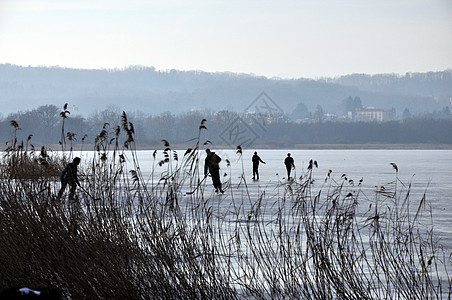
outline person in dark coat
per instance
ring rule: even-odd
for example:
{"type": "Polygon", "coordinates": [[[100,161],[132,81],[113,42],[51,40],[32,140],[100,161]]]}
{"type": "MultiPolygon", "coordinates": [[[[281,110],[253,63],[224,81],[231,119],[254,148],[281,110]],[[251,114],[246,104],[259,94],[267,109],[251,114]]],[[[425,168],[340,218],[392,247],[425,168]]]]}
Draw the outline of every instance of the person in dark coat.
{"type": "Polygon", "coordinates": [[[295,168],[294,161],[294,159],[292,158],[290,153],[288,153],[286,159],[285,157],[284,163],[286,167],[287,173],[287,178],[289,181],[290,177],[291,170],[295,168]]]}
{"type": "Polygon", "coordinates": [[[60,199],[66,188],[69,183],[70,188],[69,199],[69,200],[73,200],[74,198],[75,193],[76,189],[76,186],[80,184],[77,177],[77,167],[80,163],[81,159],[79,157],[75,157],[72,162],[68,164],[62,172],[61,176],[60,177],[61,183],[61,187],[58,194],[58,199],[60,199]]]}
{"type": "Polygon", "coordinates": [[[258,173],[259,162],[262,162],[264,164],[266,163],[258,156],[257,152],[254,152],[254,155],[252,156],[253,170],[253,175],[252,179],[255,180],[259,180],[259,171],[258,173]]]}
{"type": "Polygon", "coordinates": [[[207,155],[205,159],[204,170],[204,177],[206,177],[210,173],[215,191],[216,192],[225,193],[222,189],[222,183],[221,183],[219,170],[220,170],[219,164],[221,160],[221,158],[214,152],[210,151],[210,149],[205,149],[207,155]]]}

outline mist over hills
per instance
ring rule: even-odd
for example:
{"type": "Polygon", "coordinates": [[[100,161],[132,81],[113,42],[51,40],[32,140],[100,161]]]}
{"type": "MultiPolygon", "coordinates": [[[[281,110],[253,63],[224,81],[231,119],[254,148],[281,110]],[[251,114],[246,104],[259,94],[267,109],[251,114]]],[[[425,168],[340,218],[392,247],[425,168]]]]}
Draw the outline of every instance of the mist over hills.
{"type": "Polygon", "coordinates": [[[159,71],[152,67],[135,66],[124,69],[102,70],[75,69],[56,67],[25,67],[8,64],[0,64],[0,100],[3,117],[13,112],[30,110],[42,105],[52,104],[62,108],[64,103],[69,103],[73,114],[85,115],[114,106],[126,111],[138,111],[149,114],[157,114],[167,111],[177,114],[195,109],[218,111],[223,110],[242,112],[263,91],[289,115],[300,101],[312,112],[319,104],[325,112],[340,113],[343,100],[349,97],[359,97],[364,107],[374,107],[386,109],[395,108],[397,116],[401,114],[404,109],[408,109],[413,114],[429,112],[451,106],[452,88],[452,70],[423,73],[408,73],[404,75],[388,74],[375,75],[355,74],[335,78],[307,79],[291,79],[269,78],[248,74],[226,73],[211,73],[199,71],[159,71]]]}

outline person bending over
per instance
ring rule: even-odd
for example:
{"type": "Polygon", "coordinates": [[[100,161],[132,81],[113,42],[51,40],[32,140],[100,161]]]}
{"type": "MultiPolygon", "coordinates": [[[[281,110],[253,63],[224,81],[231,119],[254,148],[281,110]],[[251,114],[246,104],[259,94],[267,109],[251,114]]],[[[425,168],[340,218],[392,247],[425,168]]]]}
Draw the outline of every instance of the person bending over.
{"type": "Polygon", "coordinates": [[[76,189],[76,186],[80,184],[77,177],[77,167],[80,163],[81,159],[79,157],[75,157],[71,163],[67,164],[67,165],[62,172],[60,177],[61,183],[61,187],[58,194],[58,200],[61,199],[62,195],[64,192],[68,184],[70,187],[69,200],[73,200],[74,198],[75,193],[76,189]]]}
{"type": "Polygon", "coordinates": [[[222,185],[221,183],[219,170],[220,170],[219,164],[221,160],[221,158],[214,152],[210,151],[210,149],[205,149],[207,155],[205,159],[204,172],[204,177],[206,177],[210,172],[212,179],[213,185],[215,189],[215,192],[225,193],[222,189],[222,185]]]}

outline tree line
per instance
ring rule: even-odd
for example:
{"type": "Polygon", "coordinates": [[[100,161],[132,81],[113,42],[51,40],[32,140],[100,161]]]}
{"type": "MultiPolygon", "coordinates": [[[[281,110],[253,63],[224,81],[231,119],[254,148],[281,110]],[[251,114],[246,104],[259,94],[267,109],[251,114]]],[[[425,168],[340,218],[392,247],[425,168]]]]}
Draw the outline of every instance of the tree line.
{"type": "MultiPolygon", "coordinates": [[[[336,122],[317,120],[316,122],[302,123],[291,122],[287,116],[283,115],[276,116],[244,114],[224,110],[222,111],[193,111],[177,114],[167,112],[156,115],[147,114],[138,111],[127,113],[127,117],[134,127],[137,145],[144,148],[162,144],[160,140],[167,140],[174,144],[187,145],[198,136],[198,130],[201,120],[206,119],[207,129],[204,138],[218,146],[233,146],[237,144],[270,147],[287,147],[308,144],[452,144],[452,118],[440,119],[429,116],[380,123],[374,122],[336,122]]],[[[14,113],[0,121],[0,140],[7,145],[15,138],[20,141],[24,141],[31,146],[67,144],[73,145],[92,144],[102,130],[113,133],[120,124],[122,112],[119,108],[113,107],[93,113],[87,117],[76,115],[72,116],[66,105],[64,109],[51,105],[44,105],[30,111],[14,113]]]]}

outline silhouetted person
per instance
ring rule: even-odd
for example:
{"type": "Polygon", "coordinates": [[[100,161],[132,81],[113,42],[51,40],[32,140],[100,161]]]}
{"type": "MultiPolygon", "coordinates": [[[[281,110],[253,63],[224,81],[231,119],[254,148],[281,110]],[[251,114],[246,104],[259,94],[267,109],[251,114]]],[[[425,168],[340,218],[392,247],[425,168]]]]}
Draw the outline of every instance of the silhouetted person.
{"type": "Polygon", "coordinates": [[[259,180],[259,171],[258,173],[259,162],[263,162],[261,163],[265,164],[265,162],[261,160],[261,159],[257,154],[257,152],[254,152],[254,154],[252,158],[253,168],[253,175],[252,179],[255,180],[259,180]]]}
{"type": "Polygon", "coordinates": [[[219,170],[220,170],[219,164],[221,160],[221,158],[214,152],[210,151],[210,149],[205,149],[207,155],[205,159],[204,172],[204,177],[206,177],[210,172],[212,179],[213,185],[215,189],[215,192],[225,193],[222,189],[222,185],[221,183],[219,170]]]}
{"type": "Polygon", "coordinates": [[[292,158],[290,153],[288,153],[286,159],[285,157],[284,163],[286,167],[287,173],[287,178],[289,181],[290,177],[291,170],[295,168],[294,161],[294,159],[292,158]]]}
{"type": "Polygon", "coordinates": [[[58,194],[58,199],[60,199],[66,188],[69,183],[70,188],[69,199],[69,200],[73,200],[74,198],[75,193],[76,189],[76,185],[80,185],[80,184],[77,177],[77,167],[80,163],[81,159],[79,157],[75,157],[72,162],[68,164],[62,172],[61,176],[60,177],[61,183],[61,187],[58,194]]]}

